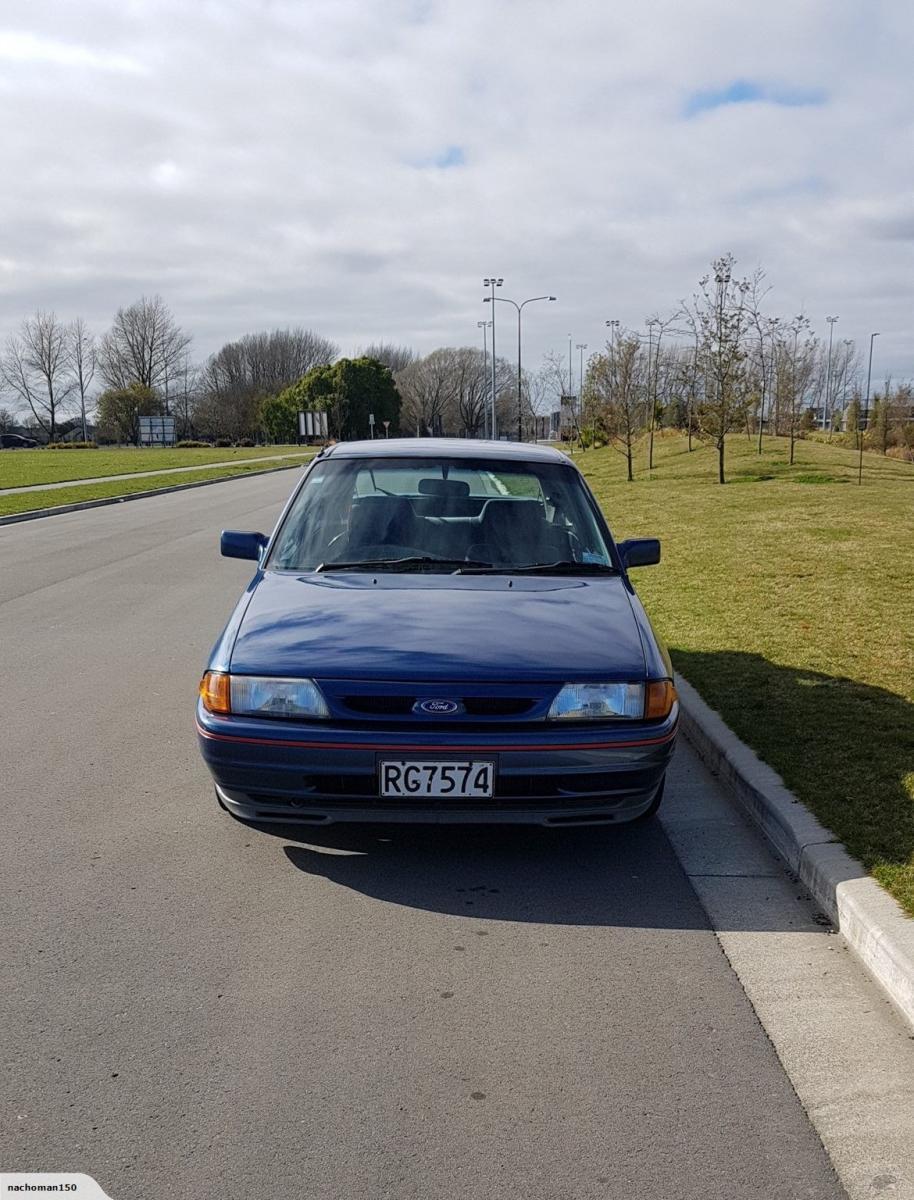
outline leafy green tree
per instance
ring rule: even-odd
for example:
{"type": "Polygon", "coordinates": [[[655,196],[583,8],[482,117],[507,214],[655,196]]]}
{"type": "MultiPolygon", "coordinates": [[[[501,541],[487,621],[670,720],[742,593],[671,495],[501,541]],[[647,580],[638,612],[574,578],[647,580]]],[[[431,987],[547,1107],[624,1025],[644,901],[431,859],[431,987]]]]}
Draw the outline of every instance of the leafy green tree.
{"type": "Polygon", "coordinates": [[[356,359],[342,359],[333,364],[316,367],[276,397],[274,406],[265,401],[262,410],[263,423],[273,432],[266,418],[277,422],[277,428],[287,430],[290,412],[294,437],[298,411],[327,411],[330,434],[341,439],[369,437],[369,414],[374,414],[376,434],[381,435],[384,420],[390,421],[390,434],[398,433],[401,401],[390,368],[375,359],[364,357],[356,359]]]}
{"type": "Polygon", "coordinates": [[[297,399],[289,394],[294,390],[295,385],[278,395],[266,398],[261,403],[259,417],[272,442],[294,442],[298,435],[298,427],[297,416],[300,406],[297,399]]]}
{"type": "Polygon", "coordinates": [[[139,416],[161,415],[164,411],[161,399],[154,390],[140,383],[135,382],[121,388],[110,388],[99,396],[97,404],[97,418],[100,428],[106,435],[115,437],[119,441],[139,444],[139,416]]]}

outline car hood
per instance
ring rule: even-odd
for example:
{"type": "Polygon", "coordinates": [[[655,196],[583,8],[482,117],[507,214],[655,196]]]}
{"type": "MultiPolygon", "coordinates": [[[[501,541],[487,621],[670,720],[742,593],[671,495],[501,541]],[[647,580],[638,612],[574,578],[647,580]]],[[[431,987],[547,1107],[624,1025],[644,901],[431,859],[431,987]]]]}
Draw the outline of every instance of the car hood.
{"type": "Polygon", "coordinates": [[[360,679],[411,680],[595,680],[645,677],[645,656],[626,584],[622,577],[576,578],[378,574],[328,575],[267,572],[253,586],[231,650],[231,670],[239,673],[360,679]]]}

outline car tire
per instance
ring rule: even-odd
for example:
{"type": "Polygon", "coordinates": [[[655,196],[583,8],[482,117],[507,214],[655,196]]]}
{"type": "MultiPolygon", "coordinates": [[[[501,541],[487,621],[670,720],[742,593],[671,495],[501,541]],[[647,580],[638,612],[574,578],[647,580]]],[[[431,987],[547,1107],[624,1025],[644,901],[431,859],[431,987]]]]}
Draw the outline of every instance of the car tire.
{"type": "Polygon", "coordinates": [[[633,819],[633,823],[647,822],[653,818],[657,812],[663,799],[665,784],[665,777],[661,781],[648,808],[637,817],[633,819]]]}

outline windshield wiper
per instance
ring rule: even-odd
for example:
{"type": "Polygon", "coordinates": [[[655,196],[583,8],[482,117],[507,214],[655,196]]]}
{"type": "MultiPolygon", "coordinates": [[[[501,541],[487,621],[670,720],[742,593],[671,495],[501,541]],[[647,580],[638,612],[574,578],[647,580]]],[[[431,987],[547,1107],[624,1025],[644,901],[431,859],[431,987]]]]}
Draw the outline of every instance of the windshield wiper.
{"type": "Polygon", "coordinates": [[[529,574],[581,575],[585,574],[618,575],[616,568],[608,564],[601,563],[578,562],[570,560],[560,560],[550,563],[477,567],[471,565],[457,573],[480,574],[486,573],[511,575],[523,573],[529,574]]]}
{"type": "Polygon", "coordinates": [[[453,568],[455,574],[462,568],[484,571],[492,568],[492,564],[476,560],[440,558],[431,556],[410,556],[400,558],[345,561],[337,562],[333,561],[320,563],[315,569],[316,572],[359,571],[385,570],[389,571],[406,570],[428,566],[453,568]]]}

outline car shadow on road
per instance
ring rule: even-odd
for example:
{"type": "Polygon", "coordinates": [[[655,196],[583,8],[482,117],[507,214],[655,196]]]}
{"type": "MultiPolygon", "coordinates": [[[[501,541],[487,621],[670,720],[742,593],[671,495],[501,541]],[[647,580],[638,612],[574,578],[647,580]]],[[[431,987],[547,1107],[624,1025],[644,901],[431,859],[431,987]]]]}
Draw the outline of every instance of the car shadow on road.
{"type": "MultiPolygon", "coordinates": [[[[425,911],[487,920],[554,925],[708,931],[710,924],[659,822],[613,827],[582,827],[562,830],[515,826],[258,826],[264,832],[284,840],[283,852],[296,869],[381,901],[425,911]]],[[[792,928],[782,916],[757,904],[749,920],[743,907],[739,927],[763,930],[792,928]]]]}
{"type": "Polygon", "coordinates": [[[283,847],[288,860],[299,870],[321,876],[380,900],[435,912],[492,920],[590,926],[642,926],[662,928],[707,928],[707,923],[659,823],[614,828],[594,827],[557,830],[514,826],[342,826],[283,831],[297,843],[283,847]]]}

